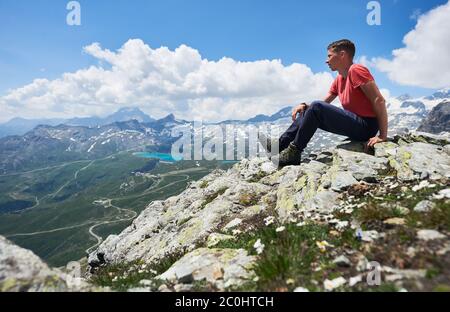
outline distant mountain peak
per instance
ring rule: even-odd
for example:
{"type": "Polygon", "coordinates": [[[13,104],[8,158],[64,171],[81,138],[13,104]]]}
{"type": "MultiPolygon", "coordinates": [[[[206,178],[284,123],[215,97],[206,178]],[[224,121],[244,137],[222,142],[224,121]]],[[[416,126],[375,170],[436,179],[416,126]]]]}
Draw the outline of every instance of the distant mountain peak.
{"type": "Polygon", "coordinates": [[[292,107],[285,107],[283,108],[274,114],[273,114],[270,116],[260,114],[254,117],[247,120],[247,122],[254,122],[273,121],[278,120],[278,119],[290,116],[291,114],[292,107]]]}
{"type": "Polygon", "coordinates": [[[140,113],[144,114],[144,112],[137,107],[123,107],[119,109],[116,113],[140,113]]]}
{"type": "Polygon", "coordinates": [[[170,114],[165,117],[158,120],[158,121],[162,121],[166,122],[171,121],[175,121],[176,119],[174,114],[172,113],[170,114]]]}
{"type": "Polygon", "coordinates": [[[444,100],[445,99],[449,99],[450,97],[450,88],[446,88],[439,90],[430,96],[425,98],[431,100],[440,99],[444,100]]]}
{"type": "Polygon", "coordinates": [[[103,119],[108,122],[120,121],[124,121],[128,120],[135,119],[141,122],[149,122],[155,120],[149,116],[142,111],[137,107],[123,107],[119,109],[119,110],[103,119]]]}
{"type": "Polygon", "coordinates": [[[412,97],[408,94],[403,94],[397,97],[397,99],[401,101],[406,101],[412,99],[412,97]]]}

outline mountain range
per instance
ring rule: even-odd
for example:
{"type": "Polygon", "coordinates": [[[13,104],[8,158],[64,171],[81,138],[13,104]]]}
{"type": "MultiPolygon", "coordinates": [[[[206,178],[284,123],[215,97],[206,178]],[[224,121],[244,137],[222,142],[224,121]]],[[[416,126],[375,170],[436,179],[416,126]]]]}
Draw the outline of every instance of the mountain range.
{"type": "MultiPolygon", "coordinates": [[[[18,117],[14,118],[7,122],[0,125],[0,138],[10,135],[22,135],[40,125],[55,126],[61,125],[91,127],[99,127],[118,122],[123,122],[131,120],[135,120],[141,123],[150,123],[155,121],[154,118],[146,114],[136,107],[125,107],[105,117],[78,117],[67,119],[27,119],[18,117]]],[[[403,127],[411,129],[416,129],[420,124],[421,120],[425,118],[432,109],[441,102],[450,100],[450,89],[444,89],[438,91],[431,95],[417,98],[412,98],[408,93],[388,100],[387,108],[390,118],[390,128],[403,127]]],[[[259,114],[251,118],[244,120],[225,120],[213,124],[251,124],[263,122],[274,122],[284,118],[290,118],[292,107],[288,106],[271,115],[259,114]]]]}
{"type": "MultiPolygon", "coordinates": [[[[23,134],[12,135],[0,138],[0,174],[36,168],[36,166],[47,166],[64,161],[71,161],[100,158],[122,151],[148,151],[169,152],[172,144],[177,138],[171,137],[171,130],[176,126],[188,124],[192,126],[192,122],[178,119],[172,114],[158,120],[153,119],[137,108],[124,108],[106,117],[75,118],[61,121],[52,119],[48,120],[27,120],[16,118],[5,124],[1,125],[2,129],[8,128],[12,132],[23,132],[28,127],[32,127],[33,123],[45,122],[49,125],[39,125],[23,134]]],[[[449,90],[442,90],[430,96],[412,99],[408,94],[390,100],[387,106],[389,115],[389,131],[391,135],[405,130],[413,130],[417,129],[433,109],[440,104],[448,109],[450,94],[449,90]]],[[[270,116],[261,114],[246,120],[227,120],[217,123],[204,125],[202,130],[206,138],[212,136],[208,126],[219,125],[236,124],[242,126],[275,124],[287,129],[291,122],[291,107],[286,107],[270,116]]],[[[322,148],[334,142],[336,135],[319,131],[310,145],[322,148]]],[[[446,127],[435,124],[434,129],[446,129],[446,127]]],[[[432,120],[442,120],[445,124],[445,117],[432,120]]]]}
{"type": "Polygon", "coordinates": [[[77,117],[69,119],[54,118],[52,119],[27,119],[18,117],[0,125],[0,137],[4,137],[10,135],[22,135],[40,125],[56,126],[61,124],[73,126],[98,127],[116,122],[120,122],[134,120],[145,123],[155,121],[155,119],[149,116],[136,107],[125,107],[105,117],[99,117],[95,116],[89,117],[77,117]]]}
{"type": "Polygon", "coordinates": [[[171,130],[174,126],[187,123],[184,121],[175,119],[175,115],[171,114],[164,118],[147,122],[140,122],[134,119],[126,121],[116,122],[96,127],[76,126],[61,124],[56,126],[40,125],[23,135],[8,136],[0,139],[0,174],[34,168],[38,166],[49,166],[60,162],[101,158],[121,151],[132,150],[143,150],[156,149],[160,151],[167,151],[176,138],[171,136],[171,130]]]}

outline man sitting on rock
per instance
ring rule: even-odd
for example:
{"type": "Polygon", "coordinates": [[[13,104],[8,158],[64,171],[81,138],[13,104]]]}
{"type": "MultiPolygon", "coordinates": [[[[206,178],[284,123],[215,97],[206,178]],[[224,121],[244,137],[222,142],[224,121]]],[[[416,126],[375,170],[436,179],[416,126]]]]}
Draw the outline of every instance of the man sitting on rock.
{"type": "Polygon", "coordinates": [[[272,161],[281,168],[288,165],[299,165],[301,160],[301,154],[318,128],[330,132],[348,137],[353,140],[368,142],[365,148],[372,148],[375,144],[386,141],[387,137],[388,120],[385,102],[370,72],[365,66],[353,63],[356,47],[351,41],[345,39],[331,43],[328,47],[328,58],[326,62],[332,71],[338,71],[339,75],[334,81],[324,101],[314,101],[309,105],[303,103],[294,108],[292,114],[293,123],[279,139],[274,141],[268,139],[261,133],[258,137],[260,142],[270,153],[274,144],[279,144],[279,155],[271,157],[272,161]],[[330,104],[338,95],[343,109],[337,107],[330,104]]]}

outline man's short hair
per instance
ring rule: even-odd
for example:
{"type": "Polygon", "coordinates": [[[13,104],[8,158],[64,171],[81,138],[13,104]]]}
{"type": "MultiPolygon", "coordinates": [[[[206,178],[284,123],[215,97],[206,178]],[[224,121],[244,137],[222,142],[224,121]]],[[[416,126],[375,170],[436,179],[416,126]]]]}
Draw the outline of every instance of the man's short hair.
{"type": "Polygon", "coordinates": [[[343,40],[339,40],[332,43],[328,46],[328,50],[331,50],[335,52],[346,51],[351,57],[353,59],[355,55],[356,51],[356,49],[354,43],[347,39],[341,39],[343,40]]]}

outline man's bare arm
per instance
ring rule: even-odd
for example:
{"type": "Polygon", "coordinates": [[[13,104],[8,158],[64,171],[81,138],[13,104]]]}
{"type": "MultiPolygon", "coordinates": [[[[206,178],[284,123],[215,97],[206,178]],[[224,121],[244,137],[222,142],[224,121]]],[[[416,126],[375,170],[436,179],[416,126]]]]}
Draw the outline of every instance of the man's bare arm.
{"type": "Polygon", "coordinates": [[[379,124],[380,130],[380,138],[385,139],[387,138],[388,120],[385,100],[374,81],[371,81],[361,86],[361,88],[364,93],[371,102],[379,124]]]}
{"type": "Polygon", "coordinates": [[[372,104],[373,109],[376,115],[380,129],[380,135],[371,139],[368,144],[368,146],[372,146],[377,143],[387,140],[388,124],[388,118],[385,100],[374,81],[371,81],[361,86],[362,90],[372,104]]]}
{"type": "Polygon", "coordinates": [[[335,94],[329,93],[328,94],[324,100],[326,102],[330,104],[332,103],[337,96],[335,94]]]}

